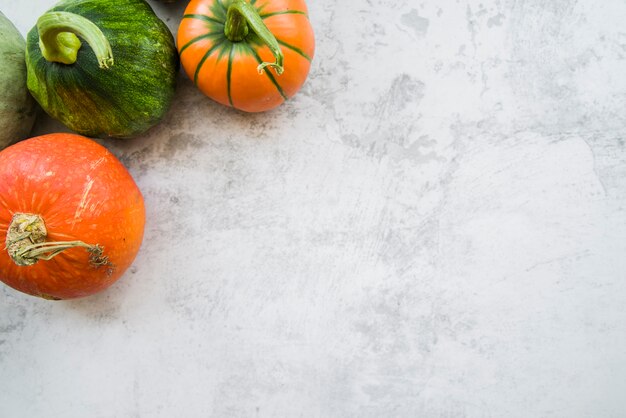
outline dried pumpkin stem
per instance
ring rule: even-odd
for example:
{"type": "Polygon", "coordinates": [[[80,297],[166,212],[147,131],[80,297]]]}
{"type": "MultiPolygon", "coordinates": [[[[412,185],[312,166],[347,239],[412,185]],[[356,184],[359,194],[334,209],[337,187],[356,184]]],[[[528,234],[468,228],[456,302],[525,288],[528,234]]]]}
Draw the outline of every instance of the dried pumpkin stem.
{"type": "Polygon", "coordinates": [[[251,29],[270,50],[274,56],[276,60],[275,62],[263,62],[256,68],[261,74],[266,67],[273,67],[278,75],[282,74],[284,70],[283,64],[284,58],[282,51],[278,42],[275,37],[265,24],[263,20],[254,6],[244,0],[234,0],[228,7],[224,31],[225,36],[232,42],[242,42],[248,35],[251,29]]]}
{"type": "Polygon", "coordinates": [[[103,248],[98,245],[93,245],[87,244],[81,241],[52,241],[28,245],[22,248],[20,251],[16,253],[16,257],[37,260],[49,260],[68,249],[78,247],[87,249],[91,255],[90,259],[93,264],[98,265],[106,264],[107,261],[105,256],[103,256],[103,248]]]}
{"type": "Polygon", "coordinates": [[[55,11],[46,13],[37,20],[37,27],[39,34],[39,44],[43,57],[48,61],[66,64],[72,64],[76,62],[81,43],[78,36],[84,39],[92,49],[98,61],[100,68],[107,68],[114,63],[111,45],[100,29],[91,21],[79,15],[68,12],[55,11]]]}
{"type": "Polygon", "coordinates": [[[46,242],[47,232],[43,219],[38,215],[33,214],[15,213],[11,223],[7,232],[6,244],[6,248],[10,256],[15,263],[20,266],[27,266],[35,264],[38,260],[49,260],[66,250],[73,248],[85,248],[90,254],[90,263],[95,267],[107,266],[110,272],[114,267],[105,255],[103,247],[97,244],[88,244],[81,241],[56,241],[46,242]]]}

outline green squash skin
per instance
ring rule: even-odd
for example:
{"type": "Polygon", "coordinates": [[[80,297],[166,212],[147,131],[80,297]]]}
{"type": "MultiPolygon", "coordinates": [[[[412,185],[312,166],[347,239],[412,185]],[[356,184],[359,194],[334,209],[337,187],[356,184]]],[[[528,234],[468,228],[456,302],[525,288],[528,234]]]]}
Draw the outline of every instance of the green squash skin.
{"type": "Polygon", "coordinates": [[[36,104],[27,89],[26,82],[25,41],[13,24],[0,12],[0,90],[1,94],[0,99],[0,149],[25,138],[29,135],[36,117],[37,109],[36,104]]]}
{"type": "Polygon", "coordinates": [[[154,13],[150,6],[143,0],[65,0],[49,11],[63,11],[77,14],[93,22],[103,33],[110,43],[113,53],[114,64],[105,69],[99,67],[97,59],[90,46],[82,39],[76,62],[69,65],[48,61],[42,56],[39,44],[39,34],[36,26],[28,33],[26,59],[28,70],[28,88],[45,111],[74,131],[86,136],[127,138],[143,133],[160,121],[168,110],[174,95],[179,67],[179,61],[173,36],[167,27],[154,13]]]}

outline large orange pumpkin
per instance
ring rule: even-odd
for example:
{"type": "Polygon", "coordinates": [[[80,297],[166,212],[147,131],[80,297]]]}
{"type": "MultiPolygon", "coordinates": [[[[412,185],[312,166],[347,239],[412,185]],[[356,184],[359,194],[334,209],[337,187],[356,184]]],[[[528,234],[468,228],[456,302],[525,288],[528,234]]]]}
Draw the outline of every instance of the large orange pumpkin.
{"type": "Polygon", "coordinates": [[[178,48],[184,70],[202,92],[219,103],[249,112],[265,111],[276,107],[295,94],[306,80],[314,53],[315,43],[304,0],[192,0],[187,7],[178,31],[178,48]]]}
{"type": "Polygon", "coordinates": [[[66,299],[86,296],[105,289],[118,279],[130,265],[138,252],[143,236],[145,217],[143,198],[132,177],[118,159],[105,148],[90,139],[75,134],[50,134],[22,141],[0,152],[0,240],[3,248],[0,252],[0,280],[19,291],[49,299],[66,299]]]}

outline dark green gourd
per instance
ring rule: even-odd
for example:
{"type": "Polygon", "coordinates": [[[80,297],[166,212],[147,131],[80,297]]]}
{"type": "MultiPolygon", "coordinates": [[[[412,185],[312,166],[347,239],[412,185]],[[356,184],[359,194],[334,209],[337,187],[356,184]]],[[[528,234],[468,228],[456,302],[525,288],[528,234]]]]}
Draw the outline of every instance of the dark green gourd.
{"type": "Polygon", "coordinates": [[[27,137],[33,125],[36,114],[36,104],[26,87],[26,68],[24,55],[25,51],[25,42],[22,36],[12,23],[0,12],[0,93],[0,149],[27,137]]]}
{"type": "Polygon", "coordinates": [[[172,34],[144,0],[64,0],[42,15],[27,37],[28,88],[46,112],[76,132],[93,137],[130,137],[143,133],[161,120],[169,107],[174,95],[179,63],[172,34]]]}

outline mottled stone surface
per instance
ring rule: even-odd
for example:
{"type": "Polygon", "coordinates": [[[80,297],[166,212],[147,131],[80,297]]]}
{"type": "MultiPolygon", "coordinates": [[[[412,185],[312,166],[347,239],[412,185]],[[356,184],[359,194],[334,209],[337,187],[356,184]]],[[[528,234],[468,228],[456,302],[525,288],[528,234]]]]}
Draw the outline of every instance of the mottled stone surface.
{"type": "MultiPolygon", "coordinates": [[[[166,120],[140,139],[104,142],[129,168],[145,195],[148,217],[144,245],[132,269],[109,291],[83,300],[51,303],[0,287],[0,417],[424,417],[625,417],[626,405],[626,4],[623,0],[341,1],[308,1],[318,49],[309,80],[299,95],[277,110],[257,116],[239,113],[210,102],[181,74],[177,99],[166,120]]],[[[0,1],[0,8],[24,33],[53,1],[0,1]]],[[[175,32],[183,7],[154,3],[157,10],[175,32]]],[[[55,122],[41,119],[36,134],[63,129],[55,122]]]]}

